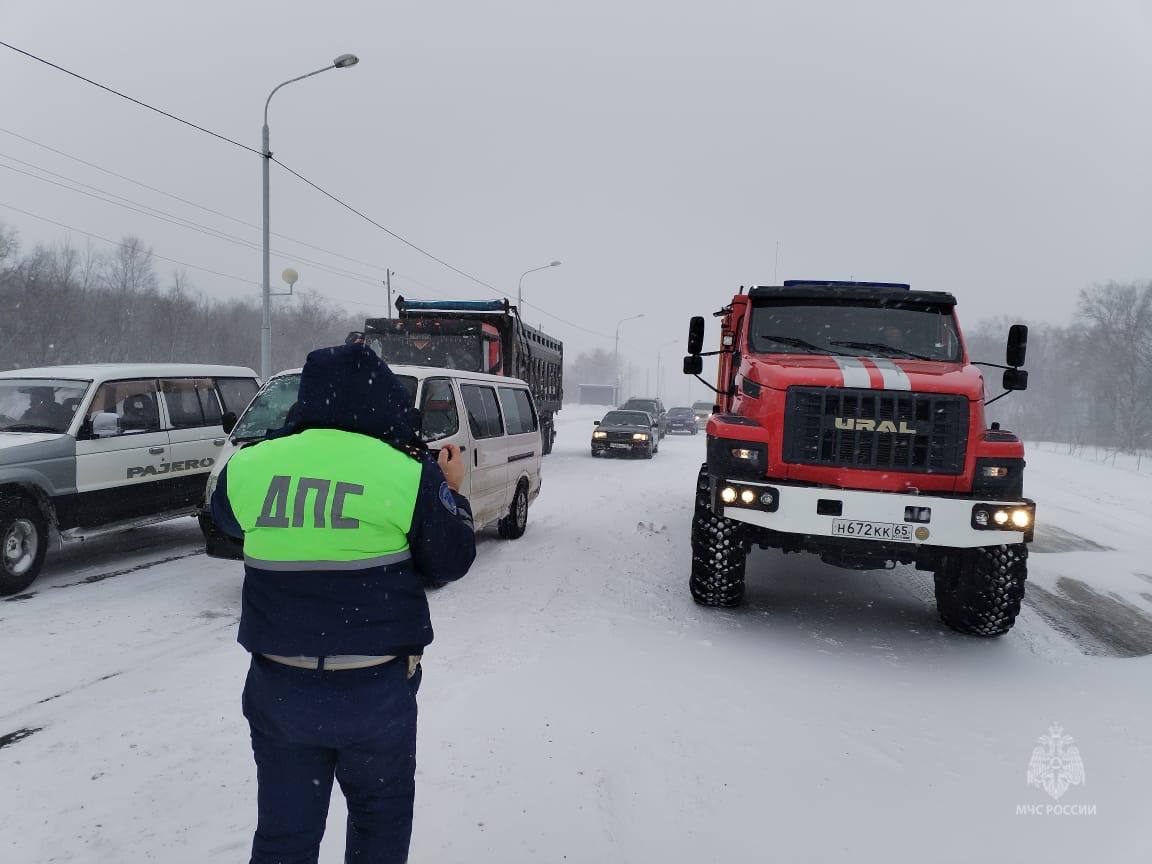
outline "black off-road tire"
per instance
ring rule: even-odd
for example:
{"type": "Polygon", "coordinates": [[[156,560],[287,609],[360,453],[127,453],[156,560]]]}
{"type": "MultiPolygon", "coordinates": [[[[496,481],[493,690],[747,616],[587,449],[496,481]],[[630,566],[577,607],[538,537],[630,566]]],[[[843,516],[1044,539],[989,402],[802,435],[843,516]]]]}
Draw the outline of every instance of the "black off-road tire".
{"type": "Polygon", "coordinates": [[[708,470],[705,464],[698,476],[691,540],[692,550],[692,564],[689,585],[692,596],[697,604],[709,607],[735,607],[743,601],[745,590],[745,569],[747,553],[739,523],[719,516],[711,508],[708,470]]]}
{"type": "Polygon", "coordinates": [[[526,483],[522,481],[517,487],[513,500],[510,505],[508,515],[501,519],[497,525],[499,536],[505,539],[515,540],[523,536],[526,530],[528,510],[528,491],[526,483]]]}
{"type": "Polygon", "coordinates": [[[935,572],[935,592],[940,619],[949,627],[962,633],[984,637],[993,637],[1005,634],[1011,629],[1019,612],[1025,592],[1028,550],[1025,543],[974,548],[948,553],[935,572]]]}
{"type": "Polygon", "coordinates": [[[0,596],[8,596],[20,593],[36,579],[43,565],[49,540],[47,522],[37,505],[27,497],[0,494],[0,596]]]}

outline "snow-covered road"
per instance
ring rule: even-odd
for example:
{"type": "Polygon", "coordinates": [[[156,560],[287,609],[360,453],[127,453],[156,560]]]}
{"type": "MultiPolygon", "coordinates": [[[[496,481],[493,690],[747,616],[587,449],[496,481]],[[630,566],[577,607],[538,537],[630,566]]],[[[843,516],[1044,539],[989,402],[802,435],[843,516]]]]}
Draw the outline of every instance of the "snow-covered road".
{"type": "MultiPolygon", "coordinates": [[[[592,412],[569,408],[525,537],[514,543],[484,536],[477,564],[465,580],[431,595],[437,639],[425,659],[413,862],[534,862],[993,861],[1142,861],[1152,854],[1145,818],[1152,774],[1152,479],[1036,448],[1029,454],[1029,493],[1039,501],[1041,530],[1032,559],[1028,605],[1012,634],[993,642],[959,637],[937,623],[928,575],[905,568],[865,574],[831,569],[810,558],[758,552],[750,559],[748,606],[732,611],[699,610],[687,595],[688,533],[694,476],[703,454],[703,436],[667,438],[654,461],[592,460],[587,451],[592,412]],[[1054,722],[1076,739],[1087,779],[1057,800],[1025,782],[1032,750],[1054,722]]],[[[234,642],[242,568],[203,557],[196,525],[187,520],[59,554],[26,597],[0,605],[0,862],[233,862],[246,860],[255,814],[255,783],[239,697],[248,657],[234,642]]],[[[321,861],[342,861],[343,806],[336,795],[321,861]]]]}

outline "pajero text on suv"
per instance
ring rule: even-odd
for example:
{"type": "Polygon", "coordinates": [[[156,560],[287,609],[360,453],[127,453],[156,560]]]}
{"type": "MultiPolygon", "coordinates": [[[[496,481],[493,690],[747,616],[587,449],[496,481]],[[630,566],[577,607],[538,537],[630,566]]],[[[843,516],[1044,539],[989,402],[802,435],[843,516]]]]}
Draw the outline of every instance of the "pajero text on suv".
{"type": "MultiPolygon", "coordinates": [[[[1027,542],[1031,542],[1036,505],[1023,496],[1024,450],[1018,436],[985,423],[985,382],[977,366],[969,360],[949,293],[914,291],[902,284],[789,281],[780,286],[751,288],[717,313],[721,326],[717,384],[718,411],[707,423],[707,461],[699,472],[692,536],[691,594],[700,605],[732,606],[743,598],[746,555],[752,546],[818,554],[826,563],[851,569],[874,569],[901,562],[934,573],[938,611],[945,624],[964,633],[993,637],[1010,630],[1025,592],[1027,542]]],[[[1014,325],[1009,332],[1006,362],[1002,367],[1004,392],[1026,389],[1026,326],[1014,325]]],[[[684,372],[698,376],[702,370],[703,318],[692,319],[684,372]]]]}

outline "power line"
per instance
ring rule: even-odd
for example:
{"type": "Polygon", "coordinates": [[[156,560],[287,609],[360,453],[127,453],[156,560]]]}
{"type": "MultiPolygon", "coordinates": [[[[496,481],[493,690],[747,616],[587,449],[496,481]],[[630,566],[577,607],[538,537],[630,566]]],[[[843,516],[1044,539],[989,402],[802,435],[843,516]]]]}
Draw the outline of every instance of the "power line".
{"type": "MultiPolygon", "coordinates": [[[[48,179],[0,162],[1,168],[107,203],[174,225],[196,231],[207,236],[254,250],[262,248],[257,243],[194,221],[58,173],[0,152],[0,156],[94,191],[90,192],[48,179]]],[[[272,249],[276,254],[310,264],[323,271],[335,275],[374,286],[378,283],[373,277],[340,268],[279,249],[272,249]]]]}
{"type": "Polygon", "coordinates": [[[260,151],[226,136],[187,120],[179,116],[128,95],[107,85],[100,83],[73,71],[6,42],[0,40],[0,46],[5,47],[30,59],[55,69],[86,83],[129,101],[137,105],[252,153],[258,155],[262,155],[260,151]]]}
{"type": "MultiPolygon", "coordinates": [[[[126,244],[58,221],[0,201],[0,206],[21,214],[94,239],[122,248],[128,248],[126,244]]],[[[153,252],[152,257],[185,267],[243,283],[251,286],[258,287],[258,283],[253,280],[160,255],[153,252]]]]}
{"type": "Polygon", "coordinates": [[[455,266],[412,242],[378,222],[329,191],[288,166],[280,160],[270,156],[270,160],[277,164],[286,171],[334,202],[351,212],[370,224],[418,252],[462,276],[476,283],[492,290],[505,297],[511,296],[487,282],[455,266]]]}
{"type": "MultiPolygon", "coordinates": [[[[265,158],[261,151],[187,120],[173,113],[163,110],[96,81],[1,40],[0,45],[33,60],[65,73],[79,80],[118,96],[140,106],[265,158]]],[[[388,228],[269,154],[268,159],[280,165],[283,169],[328,198],[409,247],[464,277],[497,292],[505,297],[510,296],[492,285],[453,265],[388,228]]]]}
{"type": "Polygon", "coordinates": [[[524,302],[523,306],[531,308],[544,315],[566,325],[602,339],[610,340],[614,340],[615,337],[591,329],[575,323],[549,312],[534,304],[524,302]]]}
{"type": "MultiPolygon", "coordinates": [[[[21,214],[78,234],[121,248],[129,248],[128,244],[103,236],[15,206],[0,200],[0,206],[21,214]]],[[[255,288],[260,286],[254,280],[162,255],[149,250],[150,257],[202,272],[240,282],[255,288]]],[[[339,299],[336,302],[342,305],[352,305],[372,309],[378,309],[378,305],[360,301],[339,299]]]]}
{"type": "MultiPolygon", "coordinates": [[[[260,230],[260,226],[230,214],[199,203],[95,163],[8,129],[0,127],[0,132],[91,168],[211,214],[255,230],[260,230]]],[[[386,270],[385,266],[365,261],[277,232],[270,232],[275,236],[293,243],[354,263],[375,269],[386,270]]],[[[38,166],[38,170],[47,171],[38,166]]]]}
{"type": "MultiPolygon", "coordinates": [[[[0,45],[26,57],[135,104],[242,149],[275,162],[288,173],[347,210],[405,245],[467,279],[510,299],[510,295],[495,286],[452,264],[411,241],[373,219],[363,212],[274,157],[217,132],[211,130],[103,84],[6,42],[0,40],[0,45]]],[[[562,318],[531,304],[526,304],[555,320],[600,338],[613,338],[562,318]]]]}

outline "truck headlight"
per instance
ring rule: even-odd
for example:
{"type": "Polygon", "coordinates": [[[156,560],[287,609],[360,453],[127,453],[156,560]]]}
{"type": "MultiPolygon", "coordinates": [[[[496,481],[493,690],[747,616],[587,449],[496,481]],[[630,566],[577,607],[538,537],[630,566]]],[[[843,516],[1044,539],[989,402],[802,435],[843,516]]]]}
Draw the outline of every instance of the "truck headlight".
{"type": "Polygon", "coordinates": [[[602,439],[607,438],[607,433],[603,431],[593,431],[593,439],[602,439]]]}
{"type": "Polygon", "coordinates": [[[972,516],[972,527],[981,530],[1028,531],[1033,527],[1035,505],[1030,502],[1023,505],[1008,505],[987,503],[977,504],[973,507],[972,516]]]}
{"type": "Polygon", "coordinates": [[[726,504],[730,504],[735,502],[737,498],[737,493],[736,489],[730,486],[725,486],[720,492],[720,499],[726,504]]]}
{"type": "Polygon", "coordinates": [[[981,476],[988,478],[1004,478],[1008,476],[1009,472],[1008,466],[1000,465],[984,465],[981,469],[981,476]]]}
{"type": "Polygon", "coordinates": [[[645,433],[634,433],[632,437],[636,441],[646,441],[649,439],[649,435],[645,433]]]}

